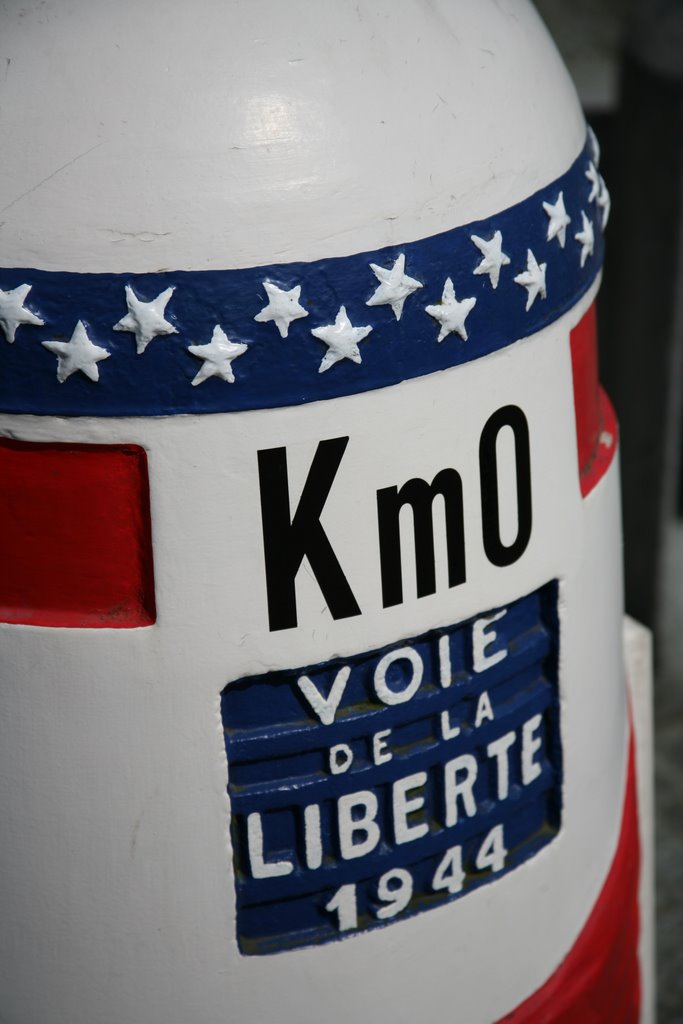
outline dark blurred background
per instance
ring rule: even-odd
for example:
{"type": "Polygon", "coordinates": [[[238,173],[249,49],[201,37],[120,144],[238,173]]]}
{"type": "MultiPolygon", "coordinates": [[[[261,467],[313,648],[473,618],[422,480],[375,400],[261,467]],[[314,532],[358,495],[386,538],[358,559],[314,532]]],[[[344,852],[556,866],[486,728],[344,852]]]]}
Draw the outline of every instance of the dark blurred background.
{"type": "Polygon", "coordinates": [[[602,148],[601,169],[612,195],[604,279],[598,302],[602,379],[620,419],[626,611],[655,632],[655,746],[658,1022],[664,1024],[683,1023],[683,419],[681,414],[683,391],[683,0],[536,0],[536,4],[571,72],[588,120],[595,130],[602,148]]]}

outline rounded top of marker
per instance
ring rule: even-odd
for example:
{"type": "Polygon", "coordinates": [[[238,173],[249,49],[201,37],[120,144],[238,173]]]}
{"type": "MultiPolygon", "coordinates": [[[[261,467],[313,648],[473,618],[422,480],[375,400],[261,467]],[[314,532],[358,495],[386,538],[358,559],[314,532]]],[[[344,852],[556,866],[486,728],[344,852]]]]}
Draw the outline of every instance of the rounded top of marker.
{"type": "Polygon", "coordinates": [[[573,86],[536,12],[523,0],[436,2],[377,0],[290,0],[286,5],[265,0],[117,2],[30,0],[20,7],[6,4],[0,16],[3,45],[3,173],[0,185],[3,266],[79,272],[150,273],[171,269],[228,269],[346,255],[414,241],[508,208],[564,173],[584,145],[585,127],[573,86]]]}

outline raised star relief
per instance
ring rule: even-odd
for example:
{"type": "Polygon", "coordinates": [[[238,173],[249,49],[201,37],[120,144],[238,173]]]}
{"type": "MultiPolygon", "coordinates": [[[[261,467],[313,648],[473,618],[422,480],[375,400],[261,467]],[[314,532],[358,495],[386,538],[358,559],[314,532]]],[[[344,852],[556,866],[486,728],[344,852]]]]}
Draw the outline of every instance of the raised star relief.
{"type": "Polygon", "coordinates": [[[44,321],[24,305],[27,296],[31,289],[31,285],[24,283],[8,291],[0,290],[0,326],[3,330],[8,343],[12,344],[15,339],[17,328],[22,325],[44,326],[44,321]]]}
{"type": "Polygon", "coordinates": [[[437,340],[441,343],[450,333],[457,333],[466,342],[468,337],[465,325],[465,320],[477,302],[476,297],[469,297],[462,300],[457,300],[451,278],[446,279],[440,303],[425,307],[425,311],[440,323],[441,327],[437,340]]]}
{"type": "Polygon", "coordinates": [[[561,248],[564,248],[566,237],[566,229],[571,220],[566,211],[562,192],[561,190],[554,204],[543,202],[543,208],[549,218],[546,241],[550,241],[554,238],[557,238],[561,248]]]}
{"type": "Polygon", "coordinates": [[[266,323],[274,321],[282,339],[287,337],[290,324],[297,319],[309,316],[308,312],[300,303],[301,286],[297,285],[290,290],[282,289],[272,282],[265,280],[263,286],[269,300],[268,304],[254,317],[255,321],[266,323]]]}
{"type": "Polygon", "coordinates": [[[600,190],[600,175],[593,161],[589,161],[588,168],[585,172],[585,176],[591,184],[591,188],[588,198],[589,203],[594,201],[598,195],[600,190]]]}
{"type": "Polygon", "coordinates": [[[392,268],[387,269],[371,263],[370,267],[380,284],[366,304],[369,306],[390,305],[398,322],[401,318],[404,303],[407,297],[418,289],[422,287],[422,283],[405,274],[405,254],[401,253],[397,258],[392,268]]]}
{"type": "Polygon", "coordinates": [[[536,298],[540,295],[542,299],[546,299],[546,263],[538,264],[532,251],[528,248],[527,253],[527,270],[517,275],[514,279],[515,283],[526,288],[527,292],[526,310],[528,313],[536,298]]]}
{"type": "Polygon", "coordinates": [[[604,231],[607,224],[609,217],[611,205],[610,195],[604,180],[600,175],[600,189],[597,197],[596,202],[601,211],[601,226],[604,231]]]}
{"type": "Polygon", "coordinates": [[[510,259],[502,250],[502,234],[498,229],[489,241],[475,235],[471,235],[470,239],[482,254],[483,258],[473,272],[474,275],[488,274],[492,288],[497,289],[501,267],[510,264],[510,259]]]}
{"type": "Polygon", "coordinates": [[[135,333],[137,353],[142,354],[150,343],[156,336],[177,333],[176,327],[165,319],[165,309],[174,291],[174,287],[170,287],[161,292],[156,298],[148,302],[141,300],[130,285],[126,284],[125,290],[128,313],[114,325],[114,330],[135,333]]]}
{"type": "Polygon", "coordinates": [[[311,333],[328,346],[328,350],[321,362],[318,372],[323,373],[340,360],[347,359],[359,364],[363,362],[357,345],[366,338],[372,330],[372,326],[354,327],[349,319],[343,304],[337,314],[334,324],[312,329],[311,333]]]}
{"type": "Polygon", "coordinates": [[[248,348],[246,344],[232,342],[219,325],[215,325],[213,331],[211,342],[203,345],[193,345],[187,346],[187,350],[195,357],[204,361],[191,383],[196,387],[212,376],[216,376],[230,383],[234,383],[235,379],[232,364],[233,360],[244,354],[248,348]]]}
{"type": "Polygon", "coordinates": [[[581,213],[582,221],[582,227],[581,231],[577,232],[574,237],[582,246],[580,257],[580,264],[583,269],[586,259],[593,254],[594,248],[594,231],[592,222],[582,209],[581,213]]]}
{"type": "Polygon", "coordinates": [[[111,353],[107,350],[94,344],[89,337],[83,321],[79,320],[68,343],[55,340],[42,342],[43,347],[57,356],[58,363],[57,378],[60,383],[64,383],[72,374],[80,371],[93,382],[99,382],[99,370],[97,363],[110,357],[111,353]]]}

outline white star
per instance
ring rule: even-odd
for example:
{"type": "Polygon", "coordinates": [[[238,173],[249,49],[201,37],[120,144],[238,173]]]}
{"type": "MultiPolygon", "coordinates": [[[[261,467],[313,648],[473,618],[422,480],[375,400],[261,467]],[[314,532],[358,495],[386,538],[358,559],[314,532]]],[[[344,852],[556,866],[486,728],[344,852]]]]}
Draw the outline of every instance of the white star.
{"type": "Polygon", "coordinates": [[[282,289],[270,281],[264,281],[263,286],[270,302],[253,319],[259,322],[267,322],[274,321],[282,338],[287,337],[289,326],[292,321],[309,315],[307,310],[299,303],[301,289],[299,285],[288,291],[282,289]]]}
{"type": "Polygon", "coordinates": [[[595,164],[591,161],[589,161],[588,168],[585,172],[585,176],[591,184],[591,190],[588,199],[589,203],[595,200],[599,193],[600,187],[600,176],[595,164]]]}
{"type": "Polygon", "coordinates": [[[476,298],[471,297],[458,301],[456,298],[452,281],[449,276],[445,282],[440,304],[432,305],[425,307],[425,311],[442,325],[437,341],[441,342],[451,333],[457,333],[465,342],[468,337],[465,327],[465,320],[472,309],[476,304],[476,298]]]}
{"type": "Polygon", "coordinates": [[[526,312],[530,309],[539,293],[544,300],[546,297],[546,283],[545,279],[546,269],[546,263],[538,264],[531,250],[527,249],[527,270],[521,273],[514,278],[515,283],[527,288],[528,292],[526,306],[526,312]]]}
{"type": "Polygon", "coordinates": [[[405,254],[401,253],[390,270],[371,263],[370,267],[380,284],[366,304],[372,306],[390,304],[397,321],[401,318],[404,302],[407,297],[422,286],[420,282],[404,273],[405,265],[405,254]]]}
{"type": "Polygon", "coordinates": [[[567,215],[563,198],[563,193],[561,190],[554,205],[543,201],[543,207],[549,218],[546,241],[550,241],[557,236],[561,249],[565,247],[566,229],[572,219],[567,215]]]}
{"type": "Polygon", "coordinates": [[[599,165],[600,159],[600,148],[599,143],[594,131],[590,125],[587,125],[587,131],[593,155],[593,159],[596,166],[599,165]]]}
{"type": "Polygon", "coordinates": [[[187,346],[188,351],[194,356],[205,361],[191,382],[194,387],[212,376],[217,376],[230,383],[234,383],[235,379],[231,364],[233,360],[246,352],[248,345],[241,343],[233,343],[218,324],[214,326],[211,342],[203,345],[193,345],[187,346]]]}
{"type": "Polygon", "coordinates": [[[341,306],[337,314],[334,325],[328,325],[311,330],[312,334],[328,346],[328,350],[320,364],[318,372],[324,372],[337,362],[346,358],[356,363],[361,363],[361,357],[358,348],[358,343],[366,338],[372,330],[372,326],[354,327],[348,318],[345,307],[341,306]]]}
{"type": "Polygon", "coordinates": [[[602,212],[602,219],[601,224],[603,231],[607,224],[610,212],[611,204],[610,195],[603,178],[600,176],[600,190],[596,201],[602,212]]]}
{"type": "Polygon", "coordinates": [[[125,289],[128,312],[118,323],[114,325],[114,330],[134,333],[136,338],[137,353],[142,354],[151,340],[156,336],[177,333],[177,329],[164,318],[165,308],[173,293],[175,287],[169,287],[159,294],[155,299],[148,302],[139,299],[130,285],[126,285],[125,289]]]}
{"type": "Polygon", "coordinates": [[[582,223],[582,230],[576,233],[574,237],[576,241],[580,242],[582,246],[580,261],[582,269],[587,258],[593,254],[594,248],[594,231],[592,221],[588,218],[583,210],[581,211],[582,223]]]}
{"type": "Polygon", "coordinates": [[[38,326],[44,326],[44,321],[25,307],[24,302],[32,286],[28,284],[22,284],[7,292],[0,290],[0,326],[4,331],[7,342],[14,343],[17,327],[22,324],[28,324],[38,326]]]}
{"type": "Polygon", "coordinates": [[[68,377],[79,371],[83,373],[93,382],[99,382],[99,369],[97,363],[110,357],[111,353],[102,347],[93,344],[88,335],[85,325],[79,319],[69,342],[53,341],[44,341],[41,345],[58,356],[57,380],[61,383],[65,382],[68,377]]]}
{"type": "Polygon", "coordinates": [[[497,289],[501,267],[510,263],[510,259],[502,250],[502,234],[498,229],[491,239],[487,241],[476,235],[471,235],[470,239],[480,251],[484,257],[477,267],[473,272],[475,275],[488,274],[493,288],[497,289]]]}

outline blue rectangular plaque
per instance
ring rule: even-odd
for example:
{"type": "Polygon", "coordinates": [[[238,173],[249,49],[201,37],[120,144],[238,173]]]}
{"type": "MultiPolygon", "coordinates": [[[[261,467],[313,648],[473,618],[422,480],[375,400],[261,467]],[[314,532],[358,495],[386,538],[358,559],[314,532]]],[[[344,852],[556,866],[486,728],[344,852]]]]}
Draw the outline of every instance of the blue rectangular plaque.
{"type": "Polygon", "coordinates": [[[528,596],[464,622],[370,652],[317,665],[245,678],[228,684],[221,698],[227,751],[236,888],[238,944],[244,955],[259,955],[325,942],[396,921],[460,897],[505,875],[554,839],[561,824],[562,757],[559,725],[557,584],[553,581],[528,596]]]}

